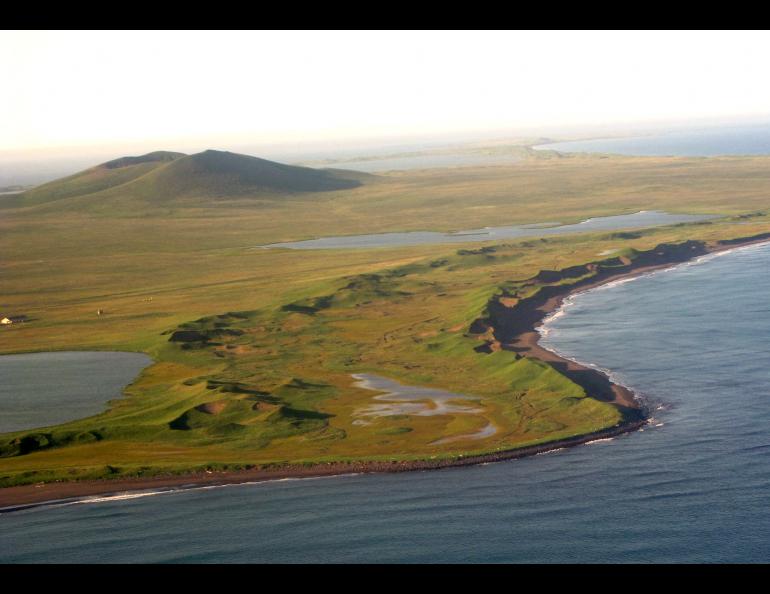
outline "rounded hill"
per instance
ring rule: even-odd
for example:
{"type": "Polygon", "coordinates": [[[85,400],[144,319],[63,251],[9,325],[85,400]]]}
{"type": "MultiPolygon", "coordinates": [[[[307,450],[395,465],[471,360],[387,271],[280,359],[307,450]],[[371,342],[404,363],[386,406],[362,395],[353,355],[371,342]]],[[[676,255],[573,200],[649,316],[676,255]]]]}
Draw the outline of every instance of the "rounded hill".
{"type": "Polygon", "coordinates": [[[316,169],[279,163],[247,155],[215,150],[208,150],[194,155],[167,151],[158,151],[139,156],[121,157],[64,178],[50,182],[19,195],[14,206],[31,206],[53,203],[50,207],[56,209],[111,208],[119,204],[155,204],[172,202],[199,206],[207,200],[255,198],[270,199],[290,194],[323,192],[356,188],[372,176],[364,173],[333,169],[316,169]]]}
{"type": "Polygon", "coordinates": [[[361,185],[360,176],[353,172],[317,169],[288,165],[246,155],[223,151],[209,150],[178,159],[139,181],[152,185],[154,196],[165,198],[188,196],[232,197],[270,193],[317,192],[349,189],[361,185]]]}

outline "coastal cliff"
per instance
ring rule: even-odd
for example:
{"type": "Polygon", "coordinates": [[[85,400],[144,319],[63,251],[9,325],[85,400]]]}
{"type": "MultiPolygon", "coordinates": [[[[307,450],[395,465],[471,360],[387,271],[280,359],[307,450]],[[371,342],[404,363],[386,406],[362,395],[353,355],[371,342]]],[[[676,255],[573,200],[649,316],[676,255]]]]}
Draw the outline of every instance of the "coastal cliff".
{"type": "Polygon", "coordinates": [[[542,270],[531,278],[511,282],[502,287],[500,293],[489,300],[483,316],[474,320],[469,329],[469,333],[477,335],[482,344],[475,348],[479,352],[512,351],[521,356],[531,357],[547,363],[584,389],[587,395],[617,405],[623,414],[625,423],[635,426],[647,416],[643,403],[628,388],[614,383],[604,373],[567,359],[539,345],[540,335],[537,329],[548,315],[557,310],[568,296],[617,280],[635,276],[688,261],[700,256],[769,240],[770,232],[751,236],[719,241],[711,244],[702,241],[690,240],[679,243],[662,243],[647,251],[629,250],[627,254],[557,270],[542,270]]]}

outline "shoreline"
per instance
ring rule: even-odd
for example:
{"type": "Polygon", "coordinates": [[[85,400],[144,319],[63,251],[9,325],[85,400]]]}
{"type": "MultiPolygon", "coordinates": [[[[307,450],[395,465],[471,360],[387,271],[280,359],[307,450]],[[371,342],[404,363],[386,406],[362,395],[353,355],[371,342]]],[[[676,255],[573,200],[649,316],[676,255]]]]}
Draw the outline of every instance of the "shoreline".
{"type": "Polygon", "coordinates": [[[129,494],[141,495],[143,491],[175,492],[216,486],[239,485],[289,479],[317,478],[358,474],[389,473],[435,470],[511,460],[585,444],[602,439],[609,439],[638,429],[646,425],[646,419],[630,424],[623,424],[589,433],[535,445],[485,454],[461,456],[442,460],[424,460],[339,462],[321,463],[309,465],[291,464],[277,468],[257,468],[248,470],[199,472],[175,475],[162,475],[145,478],[100,479],[66,482],[41,483],[0,489],[0,515],[8,513],[41,507],[86,502],[93,498],[115,498],[129,494]]]}
{"type": "MultiPolygon", "coordinates": [[[[680,244],[662,244],[641,254],[637,259],[624,264],[621,270],[601,269],[601,261],[557,271],[543,271],[523,283],[528,285],[543,275],[554,280],[577,275],[588,270],[597,271],[594,276],[565,285],[545,285],[536,295],[521,300],[510,308],[501,301],[508,295],[493,297],[488,304],[490,316],[474,321],[481,334],[491,333],[494,339],[477,348],[483,352],[490,352],[498,349],[507,350],[545,362],[582,387],[595,398],[618,406],[629,421],[648,418],[643,402],[631,389],[615,382],[603,371],[571,359],[540,345],[543,336],[539,330],[549,318],[560,310],[566,300],[576,295],[619,281],[627,280],[676,267],[703,257],[770,242],[770,233],[717,242],[711,245],[698,241],[687,241],[680,244]]],[[[603,261],[615,263],[621,258],[609,258],[603,261]]]]}
{"type": "MultiPolygon", "coordinates": [[[[459,467],[517,459],[609,438],[638,430],[648,423],[648,416],[641,401],[631,389],[613,382],[605,373],[564,357],[539,345],[542,336],[538,330],[552,314],[559,310],[568,297],[620,280],[631,278],[674,267],[701,257],[770,242],[770,232],[754,236],[723,241],[710,245],[703,242],[688,241],[681,244],[659,245],[622,266],[623,270],[603,270],[593,263],[558,271],[542,271],[530,280],[537,279],[547,273],[552,276],[583,268],[597,272],[594,276],[570,284],[544,286],[532,297],[519,301],[516,306],[508,307],[495,298],[489,301],[489,317],[476,320],[472,325],[491,331],[499,348],[521,353],[549,364],[598,399],[615,404],[622,412],[624,419],[614,427],[534,445],[488,453],[463,455],[440,460],[369,461],[302,464],[288,464],[280,467],[225,471],[202,471],[142,478],[104,479],[42,483],[0,488],[0,514],[44,506],[69,504],[95,497],[112,497],[156,489],[166,492],[296,478],[312,478],[369,473],[391,473],[459,467]]],[[[609,258],[603,262],[614,262],[619,258],[609,258]]]]}

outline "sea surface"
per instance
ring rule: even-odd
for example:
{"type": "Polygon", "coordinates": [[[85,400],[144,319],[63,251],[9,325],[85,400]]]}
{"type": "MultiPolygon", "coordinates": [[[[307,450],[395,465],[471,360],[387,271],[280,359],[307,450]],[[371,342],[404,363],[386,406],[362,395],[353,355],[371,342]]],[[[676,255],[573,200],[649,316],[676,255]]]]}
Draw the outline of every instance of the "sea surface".
{"type": "Polygon", "coordinates": [[[264,248],[315,249],[338,249],[388,247],[411,245],[497,241],[505,239],[529,237],[540,237],[573,233],[605,231],[651,227],[706,220],[715,216],[706,214],[674,214],[661,211],[642,211],[632,214],[590,218],[575,224],[544,223],[525,225],[514,225],[465,230],[452,233],[429,232],[404,232],[341,236],[335,236],[292,242],[275,243],[255,247],[264,248]]]}
{"type": "Polygon", "coordinates": [[[770,123],[762,123],[714,127],[714,126],[685,129],[633,137],[599,139],[563,142],[540,145],[533,148],[555,150],[561,152],[586,152],[619,154],[633,156],[683,156],[690,157],[705,156],[748,155],[770,155],[770,123]]]}
{"type": "Polygon", "coordinates": [[[121,396],[123,388],[133,380],[141,370],[153,361],[144,354],[120,352],[76,352],[72,351],[24,354],[0,356],[0,433],[49,426],[97,414],[105,410],[107,401],[121,396]]]}
{"type": "Polygon", "coordinates": [[[770,562],[770,288],[770,245],[744,248],[578,295],[546,326],[546,344],[574,358],[612,370],[613,377],[642,393],[655,418],[643,431],[524,459],[472,467],[387,475],[363,475],[269,482],[110,499],[40,508],[0,515],[0,562],[600,562],[770,562]]]}

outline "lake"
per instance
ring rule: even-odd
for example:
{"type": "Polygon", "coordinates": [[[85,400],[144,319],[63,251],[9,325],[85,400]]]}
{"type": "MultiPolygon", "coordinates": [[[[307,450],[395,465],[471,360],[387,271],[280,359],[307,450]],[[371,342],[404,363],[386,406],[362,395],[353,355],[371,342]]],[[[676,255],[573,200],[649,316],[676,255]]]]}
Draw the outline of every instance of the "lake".
{"type": "Polygon", "coordinates": [[[573,233],[605,231],[651,227],[673,224],[701,221],[716,217],[708,214],[674,214],[661,211],[641,211],[631,214],[590,218],[575,224],[561,225],[557,223],[547,223],[490,227],[446,233],[425,231],[324,237],[315,239],[291,242],[274,243],[256,247],[263,248],[314,249],[344,249],[403,246],[412,245],[493,241],[530,237],[543,237],[573,233]]]}
{"type": "Polygon", "coordinates": [[[93,415],[105,411],[107,401],[121,396],[123,388],[135,379],[141,370],[153,362],[148,356],[137,353],[115,352],[46,352],[38,353],[0,356],[0,433],[49,426],[93,415]]]}

